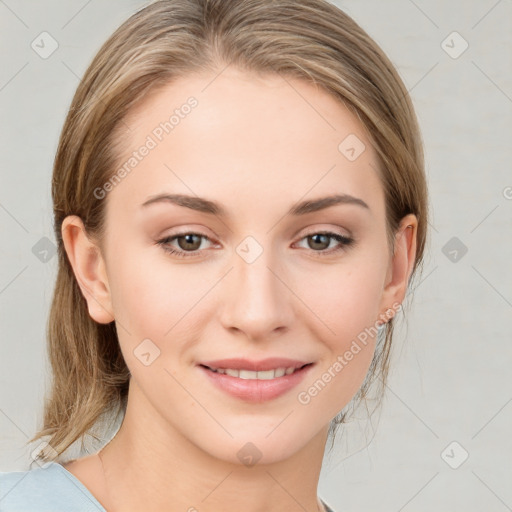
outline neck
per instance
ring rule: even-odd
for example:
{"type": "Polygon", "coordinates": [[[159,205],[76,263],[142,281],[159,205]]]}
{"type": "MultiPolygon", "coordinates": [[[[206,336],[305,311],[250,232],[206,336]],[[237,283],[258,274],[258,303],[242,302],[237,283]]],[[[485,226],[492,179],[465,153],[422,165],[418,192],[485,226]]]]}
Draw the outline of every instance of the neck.
{"type": "Polygon", "coordinates": [[[220,459],[206,452],[167,422],[159,422],[144,412],[143,399],[139,392],[133,392],[132,379],[126,413],[121,427],[115,436],[101,451],[100,459],[102,463],[107,497],[105,508],[110,512],[150,510],[155,511],[222,512],[281,512],[285,510],[291,512],[314,512],[325,510],[317,496],[317,489],[328,428],[323,429],[304,446],[290,457],[265,464],[257,463],[251,466],[220,459]]]}

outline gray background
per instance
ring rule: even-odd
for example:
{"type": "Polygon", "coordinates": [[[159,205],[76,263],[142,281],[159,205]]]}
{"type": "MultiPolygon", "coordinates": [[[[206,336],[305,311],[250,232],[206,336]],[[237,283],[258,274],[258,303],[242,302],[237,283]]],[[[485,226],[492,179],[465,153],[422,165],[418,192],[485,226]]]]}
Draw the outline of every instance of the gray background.
{"type": "MultiPolygon", "coordinates": [[[[411,93],[422,129],[431,199],[431,233],[422,281],[418,281],[408,322],[398,329],[389,383],[382,412],[370,418],[361,413],[338,436],[337,448],[325,461],[318,492],[336,511],[430,511],[439,509],[463,512],[512,510],[511,428],[512,410],[511,344],[512,292],[512,230],[512,58],[512,1],[340,0],[336,3],[364,27],[391,58],[411,93]],[[466,51],[454,58],[463,47],[463,38],[469,45],[466,51]]],[[[48,1],[0,0],[1,65],[0,70],[1,148],[0,199],[0,471],[26,470],[34,446],[23,446],[41,420],[44,387],[47,377],[44,333],[56,268],[56,257],[40,252],[43,236],[53,241],[50,190],[52,164],[62,124],[77,84],[96,51],[117,26],[146,2],[131,0],[48,1]],[[30,46],[43,30],[49,32],[60,46],[51,56],[43,60],[30,46]]]]}

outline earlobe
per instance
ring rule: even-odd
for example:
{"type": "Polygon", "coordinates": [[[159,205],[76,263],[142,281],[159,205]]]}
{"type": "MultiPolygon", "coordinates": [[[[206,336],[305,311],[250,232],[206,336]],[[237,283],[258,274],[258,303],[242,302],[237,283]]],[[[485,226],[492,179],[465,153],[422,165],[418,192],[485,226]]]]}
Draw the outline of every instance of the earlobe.
{"type": "Polygon", "coordinates": [[[81,218],[75,215],[70,215],[65,218],[62,224],[61,231],[65,249],[76,279],[87,302],[89,314],[93,320],[104,325],[114,320],[111,298],[106,272],[105,263],[98,246],[91,241],[88,237],[81,218]]]}
{"type": "MultiPolygon", "coordinates": [[[[393,305],[397,305],[402,303],[407,292],[407,288],[414,264],[416,255],[417,219],[415,215],[409,214],[403,218],[395,237],[395,250],[388,272],[381,304],[382,313],[394,309],[393,305]]],[[[387,315],[388,320],[390,315],[387,315]]]]}

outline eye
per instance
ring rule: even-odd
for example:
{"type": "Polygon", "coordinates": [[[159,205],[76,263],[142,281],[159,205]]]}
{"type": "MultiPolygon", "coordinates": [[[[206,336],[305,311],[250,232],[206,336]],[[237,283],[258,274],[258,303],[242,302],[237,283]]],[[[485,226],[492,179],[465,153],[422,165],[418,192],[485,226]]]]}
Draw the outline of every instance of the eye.
{"type": "Polygon", "coordinates": [[[207,236],[199,233],[189,232],[184,232],[169,236],[157,241],[157,244],[161,246],[167,252],[179,257],[193,257],[198,255],[200,250],[205,248],[201,247],[203,239],[211,241],[207,236]],[[170,245],[172,241],[177,241],[178,247],[170,245]]]}
{"type": "MultiPolygon", "coordinates": [[[[168,236],[156,242],[168,253],[181,258],[200,256],[201,251],[205,249],[202,245],[202,241],[206,240],[211,242],[210,238],[203,234],[192,232],[184,232],[168,236]],[[176,240],[178,247],[170,244],[176,240]]],[[[327,256],[342,250],[354,244],[354,239],[334,232],[325,232],[323,231],[310,234],[300,240],[306,240],[309,247],[306,247],[321,256],[327,256]],[[332,241],[337,242],[338,245],[329,249],[332,241]]]]}
{"type": "Polygon", "coordinates": [[[322,232],[311,233],[300,240],[306,240],[309,249],[311,249],[315,252],[320,253],[319,255],[329,255],[350,246],[354,243],[354,239],[350,237],[345,236],[338,233],[322,231],[322,232]],[[333,248],[332,249],[331,242],[338,242],[338,245],[333,248]],[[329,248],[331,245],[331,250],[324,250],[329,248]]]}

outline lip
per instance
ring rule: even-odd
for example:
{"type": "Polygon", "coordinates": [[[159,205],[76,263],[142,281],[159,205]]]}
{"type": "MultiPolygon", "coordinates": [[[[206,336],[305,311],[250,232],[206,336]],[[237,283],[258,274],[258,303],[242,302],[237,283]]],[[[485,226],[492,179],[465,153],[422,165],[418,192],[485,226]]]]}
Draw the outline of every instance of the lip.
{"type": "Polygon", "coordinates": [[[285,358],[273,357],[258,361],[250,360],[242,358],[231,358],[219,360],[202,362],[199,364],[215,369],[219,368],[224,369],[228,368],[233,369],[255,371],[264,371],[279,368],[287,368],[291,367],[295,368],[299,368],[307,364],[311,363],[311,361],[302,361],[285,358]]]}
{"type": "MultiPolygon", "coordinates": [[[[250,379],[242,379],[225,374],[218,373],[203,365],[198,365],[199,370],[208,378],[211,383],[221,390],[235,398],[248,402],[255,403],[261,403],[275,399],[283,395],[291,390],[301,382],[315,365],[315,363],[305,363],[305,367],[295,371],[292,374],[268,380],[250,379]]],[[[280,367],[298,367],[302,366],[295,361],[298,365],[290,364],[290,360],[279,359],[280,362],[276,367],[275,360],[265,360],[268,369],[280,367]],[[273,361],[269,368],[267,361],[273,361]],[[281,363],[287,361],[285,365],[281,363]]],[[[233,366],[226,366],[226,368],[233,368],[233,366]]],[[[214,364],[219,364],[219,361],[214,364]]]]}

